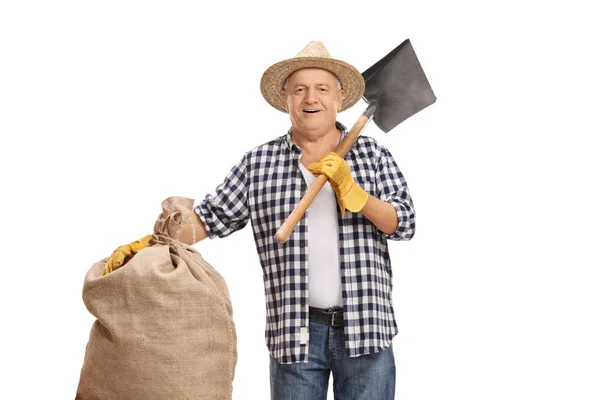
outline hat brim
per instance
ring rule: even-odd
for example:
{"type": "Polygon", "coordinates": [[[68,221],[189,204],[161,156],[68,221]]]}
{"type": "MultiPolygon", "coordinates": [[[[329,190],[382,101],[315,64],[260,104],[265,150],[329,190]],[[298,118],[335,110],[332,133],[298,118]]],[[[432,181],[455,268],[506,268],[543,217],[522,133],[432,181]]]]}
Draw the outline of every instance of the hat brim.
{"type": "Polygon", "coordinates": [[[365,90],[365,82],[360,72],[353,66],[343,61],[335,59],[318,57],[299,57],[288,59],[274,64],[266,70],[262,77],[260,86],[262,95],[269,104],[278,110],[287,113],[287,111],[284,106],[284,98],[282,94],[284,82],[291,74],[300,69],[305,68],[319,68],[327,70],[336,75],[339,80],[344,91],[344,98],[341,109],[342,111],[352,106],[362,97],[365,90]]]}

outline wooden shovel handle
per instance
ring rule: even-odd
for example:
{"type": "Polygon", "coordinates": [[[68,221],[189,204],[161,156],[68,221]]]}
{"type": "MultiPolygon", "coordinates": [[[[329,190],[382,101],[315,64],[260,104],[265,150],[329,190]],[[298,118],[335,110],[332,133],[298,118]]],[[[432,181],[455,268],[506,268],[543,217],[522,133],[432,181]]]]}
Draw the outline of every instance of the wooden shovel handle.
{"type": "MultiPolygon", "coordinates": [[[[310,205],[327,181],[327,175],[321,174],[311,186],[305,195],[285,221],[274,236],[277,243],[282,244],[286,242],[289,236],[298,223],[302,218],[304,214],[310,205]]],[[[344,159],[358,138],[363,129],[371,119],[363,114],[354,125],[350,131],[336,149],[336,153],[344,159]]]]}

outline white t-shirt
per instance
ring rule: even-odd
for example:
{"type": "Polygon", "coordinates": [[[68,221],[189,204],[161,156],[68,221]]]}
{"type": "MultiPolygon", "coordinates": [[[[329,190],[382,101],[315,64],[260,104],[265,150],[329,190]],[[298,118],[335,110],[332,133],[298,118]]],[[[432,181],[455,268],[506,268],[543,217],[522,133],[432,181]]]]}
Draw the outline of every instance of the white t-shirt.
{"type": "MultiPolygon", "coordinates": [[[[307,210],[307,224],[308,230],[307,234],[308,252],[308,278],[309,305],[313,307],[328,308],[335,306],[343,306],[342,289],[341,284],[339,254],[337,202],[334,191],[327,181],[307,210]]],[[[316,178],[300,161],[299,164],[308,188],[313,184],[316,178]]]]}

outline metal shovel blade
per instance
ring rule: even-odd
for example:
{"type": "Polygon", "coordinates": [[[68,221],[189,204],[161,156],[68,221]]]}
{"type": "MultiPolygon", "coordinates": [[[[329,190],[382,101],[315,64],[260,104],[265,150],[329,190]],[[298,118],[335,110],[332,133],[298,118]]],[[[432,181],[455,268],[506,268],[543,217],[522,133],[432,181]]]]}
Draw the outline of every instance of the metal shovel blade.
{"type": "Polygon", "coordinates": [[[363,99],[370,104],[377,104],[373,118],[376,125],[386,133],[408,118],[437,101],[419,61],[408,38],[396,48],[362,74],[365,81],[366,87],[363,99]]]}

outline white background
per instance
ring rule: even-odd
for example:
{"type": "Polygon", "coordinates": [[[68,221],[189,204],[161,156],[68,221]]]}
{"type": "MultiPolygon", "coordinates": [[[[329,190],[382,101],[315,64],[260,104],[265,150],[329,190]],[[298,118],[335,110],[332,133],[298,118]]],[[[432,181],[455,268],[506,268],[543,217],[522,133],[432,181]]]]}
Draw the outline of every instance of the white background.
{"type": "MultiPolygon", "coordinates": [[[[474,1],[348,2],[140,2],[122,1],[5,1],[0,7],[0,96],[2,247],[2,270],[0,278],[2,399],[74,399],[93,316],[86,310],[81,297],[83,279],[90,266],[117,247],[150,233],[164,197],[179,195],[199,199],[212,192],[246,151],[288,131],[289,117],[271,108],[260,96],[259,79],[267,66],[296,54],[311,40],[323,40],[330,53],[363,71],[409,37],[439,101],[386,134],[371,123],[364,132],[389,148],[407,179],[417,212],[417,233],[411,242],[389,242],[394,272],[394,305],[400,332],[394,340],[397,369],[397,398],[407,400],[444,399],[600,399],[600,296],[598,156],[598,30],[595,15],[580,2],[478,2],[474,1]]],[[[234,399],[268,399],[268,354],[264,340],[264,301],[262,275],[249,226],[228,238],[201,242],[195,246],[226,279],[231,293],[238,336],[239,357],[234,384],[234,399]]],[[[338,118],[350,127],[366,105],[362,100],[338,118]]]]}

